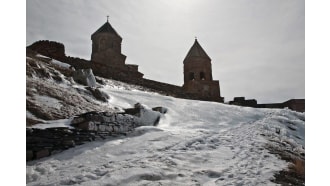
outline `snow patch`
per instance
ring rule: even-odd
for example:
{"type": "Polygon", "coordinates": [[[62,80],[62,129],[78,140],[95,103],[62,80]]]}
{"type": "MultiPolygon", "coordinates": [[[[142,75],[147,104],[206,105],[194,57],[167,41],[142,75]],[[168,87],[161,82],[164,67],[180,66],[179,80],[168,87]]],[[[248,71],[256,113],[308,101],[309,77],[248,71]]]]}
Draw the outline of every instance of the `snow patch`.
{"type": "Polygon", "coordinates": [[[55,98],[47,96],[41,95],[34,95],[34,99],[40,103],[41,103],[47,106],[48,107],[59,109],[63,106],[59,100],[55,98]]]}
{"type": "Polygon", "coordinates": [[[158,124],[161,117],[161,113],[160,113],[156,111],[151,110],[151,109],[144,105],[141,109],[140,111],[140,115],[137,120],[140,125],[144,125],[155,126],[158,124]]]}
{"type": "Polygon", "coordinates": [[[69,64],[58,61],[59,60],[52,59],[51,62],[52,63],[62,67],[65,68],[69,69],[71,66],[70,64],[69,66],[69,64]]]}
{"type": "Polygon", "coordinates": [[[27,110],[26,111],[26,118],[31,118],[36,119],[37,117],[33,114],[27,110]]]}
{"type": "Polygon", "coordinates": [[[52,120],[45,121],[41,124],[37,124],[26,128],[36,128],[41,129],[52,128],[63,127],[70,128],[74,128],[70,125],[73,118],[68,119],[52,120]]]}
{"type": "MultiPolygon", "coordinates": [[[[165,115],[147,109],[141,114],[143,122],[149,122],[156,117],[161,116],[160,122],[157,127],[151,126],[143,126],[136,129],[131,135],[98,142],[93,142],[72,148],[56,155],[32,162],[28,162],[26,167],[27,185],[110,185],[164,185],[277,185],[270,181],[273,177],[274,173],[286,167],[287,163],[269,152],[264,146],[270,141],[260,134],[269,136],[278,141],[284,140],[289,142],[296,148],[304,148],[305,130],[304,114],[299,114],[295,112],[283,109],[267,109],[247,108],[211,102],[180,99],[141,91],[132,91],[115,87],[107,86],[102,90],[110,95],[109,105],[115,106],[120,109],[133,107],[137,102],[148,108],[161,106],[169,109],[165,115]],[[280,133],[276,134],[276,128],[280,129],[280,133]]],[[[56,103],[56,99],[51,101],[56,103]]]]}

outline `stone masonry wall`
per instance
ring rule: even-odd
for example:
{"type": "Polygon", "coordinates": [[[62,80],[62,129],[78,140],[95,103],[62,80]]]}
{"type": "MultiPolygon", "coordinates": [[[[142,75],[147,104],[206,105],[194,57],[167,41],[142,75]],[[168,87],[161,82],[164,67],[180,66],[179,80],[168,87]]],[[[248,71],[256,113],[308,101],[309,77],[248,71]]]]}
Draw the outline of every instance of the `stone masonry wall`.
{"type": "Polygon", "coordinates": [[[142,78],[143,74],[137,71],[137,65],[127,65],[123,67],[114,67],[110,68],[98,63],[89,61],[84,59],[67,56],[65,54],[65,49],[63,44],[56,42],[46,40],[36,42],[26,48],[36,51],[41,54],[68,64],[72,66],[77,69],[82,69],[91,68],[95,75],[103,77],[121,81],[128,83],[142,86],[150,89],[165,95],[181,98],[188,99],[209,101],[224,102],[222,97],[217,98],[211,97],[206,97],[201,95],[197,93],[192,93],[185,91],[184,87],[169,84],[148,79],[142,78]]]}
{"type": "Polygon", "coordinates": [[[28,161],[41,158],[55,154],[72,147],[83,144],[87,142],[95,140],[98,136],[96,132],[94,132],[78,129],[71,129],[61,127],[63,128],[48,128],[46,129],[26,128],[26,160],[28,161]]]}
{"type": "Polygon", "coordinates": [[[124,135],[134,130],[138,125],[134,116],[126,114],[120,113],[107,113],[89,112],[75,117],[70,124],[75,128],[70,128],[62,127],[41,129],[35,128],[26,128],[26,134],[27,144],[26,155],[27,161],[41,158],[52,155],[75,146],[83,144],[87,142],[93,141],[97,139],[104,139],[109,136],[124,135]]]}
{"type": "Polygon", "coordinates": [[[137,103],[133,108],[124,109],[124,112],[115,113],[113,112],[88,112],[74,117],[71,123],[72,128],[65,127],[47,128],[46,129],[30,128],[26,128],[26,138],[27,142],[26,153],[26,160],[28,161],[45,157],[55,154],[67,149],[92,141],[99,139],[105,139],[110,136],[126,135],[134,130],[136,127],[144,125],[157,125],[160,119],[160,115],[165,114],[168,109],[161,107],[156,107],[151,110],[146,111],[146,109],[141,104],[137,103]],[[153,118],[149,114],[147,120],[143,114],[146,112],[153,113],[153,118]]]}
{"type": "Polygon", "coordinates": [[[38,41],[29,46],[28,47],[28,48],[41,54],[52,58],[59,59],[63,59],[65,56],[65,48],[63,44],[61,43],[56,42],[47,40],[40,40],[42,41],[38,41]]]}
{"type": "Polygon", "coordinates": [[[292,99],[282,103],[274,103],[258,104],[256,100],[254,99],[250,99],[246,100],[245,97],[235,97],[233,101],[229,101],[229,104],[234,105],[244,106],[258,108],[277,108],[282,109],[288,107],[286,108],[300,112],[305,112],[305,99],[292,99]]]}

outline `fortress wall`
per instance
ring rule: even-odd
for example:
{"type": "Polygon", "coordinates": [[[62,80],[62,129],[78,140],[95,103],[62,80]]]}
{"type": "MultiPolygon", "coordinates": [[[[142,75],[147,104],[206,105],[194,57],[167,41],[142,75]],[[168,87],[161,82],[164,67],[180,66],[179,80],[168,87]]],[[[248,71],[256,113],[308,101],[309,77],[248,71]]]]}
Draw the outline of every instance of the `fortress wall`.
{"type": "Polygon", "coordinates": [[[164,95],[187,99],[199,100],[210,101],[223,102],[223,98],[219,97],[206,97],[197,93],[192,93],[185,91],[183,87],[166,83],[160,82],[153,80],[143,78],[143,74],[138,71],[138,66],[136,65],[113,66],[110,68],[103,64],[79,58],[67,56],[65,54],[65,48],[63,44],[52,41],[45,40],[41,41],[38,41],[27,47],[29,49],[46,56],[60,61],[71,65],[76,69],[81,69],[92,68],[94,75],[121,81],[131,84],[142,86],[164,95]]]}
{"type": "Polygon", "coordinates": [[[38,41],[27,47],[28,48],[41,54],[55,59],[61,59],[65,58],[65,48],[63,44],[61,43],[56,42],[47,40],[40,40],[42,41],[38,41]]]}

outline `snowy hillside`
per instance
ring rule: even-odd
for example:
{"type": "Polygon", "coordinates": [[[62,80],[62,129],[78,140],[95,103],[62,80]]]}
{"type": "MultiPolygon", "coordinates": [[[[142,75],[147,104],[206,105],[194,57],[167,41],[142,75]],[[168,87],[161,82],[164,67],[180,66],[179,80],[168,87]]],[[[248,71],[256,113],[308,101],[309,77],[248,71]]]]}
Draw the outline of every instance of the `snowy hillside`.
{"type": "MultiPolygon", "coordinates": [[[[72,148],[61,153],[35,161],[27,162],[26,171],[27,185],[84,185],[88,186],[95,185],[147,185],[277,185],[271,181],[275,173],[288,167],[288,163],[269,151],[269,146],[281,148],[300,155],[304,153],[305,129],[305,114],[283,109],[261,109],[226,105],[220,103],[179,99],[137,89],[123,83],[107,80],[105,84],[101,89],[110,96],[108,103],[104,103],[101,107],[118,108],[129,108],[138,102],[150,108],[160,106],[168,108],[168,112],[162,116],[158,126],[146,126],[137,128],[134,132],[126,136],[93,142],[72,148]]],[[[71,87],[66,86],[69,92],[71,87]]],[[[60,121],[66,123],[65,119],[60,121]]]]}

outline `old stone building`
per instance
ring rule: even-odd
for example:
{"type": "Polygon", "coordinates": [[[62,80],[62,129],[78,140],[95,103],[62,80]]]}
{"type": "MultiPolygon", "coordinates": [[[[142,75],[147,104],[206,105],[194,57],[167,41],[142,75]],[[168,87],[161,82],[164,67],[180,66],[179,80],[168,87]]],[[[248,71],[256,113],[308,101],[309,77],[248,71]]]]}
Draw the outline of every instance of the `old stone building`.
{"type": "Polygon", "coordinates": [[[92,45],[92,51],[91,60],[98,63],[101,63],[108,66],[123,66],[125,63],[126,56],[121,53],[121,48],[122,38],[113,28],[108,21],[104,24],[96,31],[91,35],[92,45]]]}
{"type": "Polygon", "coordinates": [[[138,71],[138,65],[131,65],[125,64],[126,56],[121,53],[121,48],[122,38],[115,30],[111,25],[107,19],[107,22],[104,24],[96,31],[91,35],[92,45],[92,50],[91,59],[93,66],[93,71],[97,71],[97,73],[101,74],[106,77],[114,78],[119,77],[138,78],[142,78],[143,74],[138,71]]]}
{"type": "Polygon", "coordinates": [[[184,83],[183,87],[186,92],[198,94],[202,97],[206,98],[210,100],[223,102],[223,98],[221,98],[220,94],[220,90],[219,81],[213,80],[212,73],[212,68],[211,59],[206,53],[199,43],[196,38],[193,45],[190,49],[183,62],[184,64],[184,83]]]}
{"type": "MultiPolygon", "coordinates": [[[[65,46],[61,43],[45,40],[38,41],[27,47],[27,52],[33,51],[56,60],[69,64],[76,69],[92,69],[94,74],[101,77],[110,78],[132,84],[139,85],[162,94],[180,98],[209,101],[224,102],[224,98],[220,94],[219,80],[213,80],[211,59],[204,50],[196,39],[186,56],[183,62],[184,68],[184,82],[183,86],[179,86],[165,83],[154,80],[143,78],[143,74],[138,71],[138,65],[125,64],[126,56],[121,53],[121,48],[122,38],[110,24],[108,20],[104,24],[91,35],[92,45],[92,51],[91,60],[82,59],[80,58],[67,56],[65,53],[65,46]]],[[[305,112],[305,99],[292,99],[282,103],[274,103],[258,104],[256,99],[250,99],[246,100],[245,97],[236,97],[228,103],[230,104],[260,108],[287,108],[301,112],[305,112]]]]}
{"type": "Polygon", "coordinates": [[[92,45],[92,49],[91,60],[87,60],[75,57],[66,56],[64,44],[52,41],[38,41],[27,47],[27,49],[35,51],[41,54],[60,61],[71,65],[76,69],[92,69],[94,74],[102,77],[114,79],[132,84],[139,85],[162,94],[168,95],[181,98],[190,99],[210,101],[223,102],[223,97],[220,97],[219,81],[213,80],[212,75],[211,60],[196,39],[193,45],[184,60],[184,82],[183,86],[178,86],[144,78],[142,73],[138,71],[138,65],[128,64],[125,63],[126,57],[121,51],[122,38],[115,30],[107,20],[104,24],[91,35],[92,45]]]}

